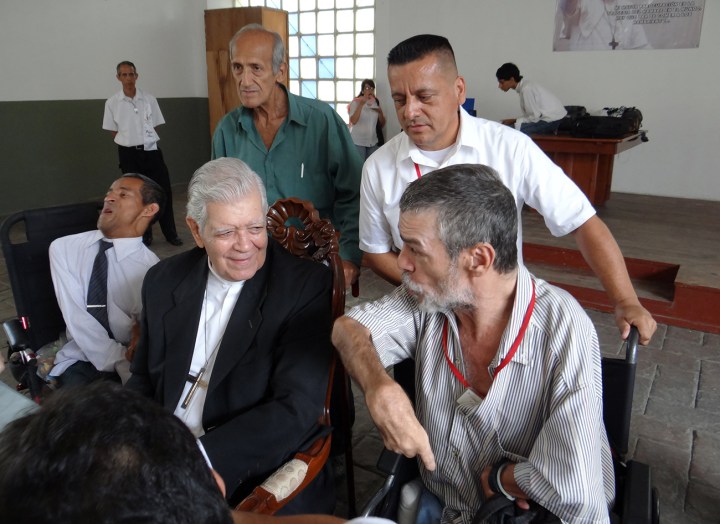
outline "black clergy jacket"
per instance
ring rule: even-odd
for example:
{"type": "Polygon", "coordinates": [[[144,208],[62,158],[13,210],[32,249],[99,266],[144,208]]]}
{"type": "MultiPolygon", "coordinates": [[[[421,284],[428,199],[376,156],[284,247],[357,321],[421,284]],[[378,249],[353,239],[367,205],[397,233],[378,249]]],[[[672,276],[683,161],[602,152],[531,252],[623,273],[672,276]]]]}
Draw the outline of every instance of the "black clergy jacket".
{"type": "MultiPolygon", "coordinates": [[[[322,431],[317,421],[322,415],[332,351],[330,338],[332,325],[331,306],[332,277],[330,270],[321,264],[295,257],[270,238],[265,263],[244,285],[225,331],[210,378],[202,419],[205,434],[200,439],[214,467],[225,481],[229,498],[247,479],[263,478],[310,442],[322,431]]],[[[161,261],[149,270],[143,282],[142,295],[141,335],[131,367],[132,375],[127,386],[155,399],[170,411],[175,410],[186,382],[194,349],[209,269],[204,249],[196,248],[161,261]]]]}

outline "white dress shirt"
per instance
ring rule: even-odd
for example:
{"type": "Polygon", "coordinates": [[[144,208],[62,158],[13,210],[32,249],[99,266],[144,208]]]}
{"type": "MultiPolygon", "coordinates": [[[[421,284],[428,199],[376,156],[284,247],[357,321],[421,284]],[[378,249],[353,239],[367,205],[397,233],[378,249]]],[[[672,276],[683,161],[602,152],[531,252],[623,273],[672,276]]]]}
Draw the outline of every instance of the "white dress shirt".
{"type": "Polygon", "coordinates": [[[183,408],[182,405],[187,397],[193,384],[187,381],[184,388],[174,414],[184,422],[197,438],[204,434],[202,419],[204,405],[215,359],[230,317],[240,295],[245,281],[232,282],[224,279],[217,275],[207,259],[210,267],[195,344],[192,360],[189,372],[193,377],[197,377],[202,367],[206,368],[201,379],[201,384],[194,392],[187,407],[183,408]]]}
{"type": "Polygon", "coordinates": [[[567,112],[559,99],[552,93],[540,85],[523,78],[517,85],[515,89],[520,98],[520,105],[523,116],[517,119],[515,123],[515,128],[519,130],[523,123],[532,123],[541,121],[548,122],[553,122],[561,119],[566,116],[567,112]]]}
{"type": "Polygon", "coordinates": [[[98,244],[104,237],[98,229],[57,239],[51,243],[49,250],[50,264],[54,289],[66,326],[68,342],[57,354],[50,376],[58,376],[78,360],[92,363],[97,370],[108,372],[117,371],[124,383],[129,377],[129,364],[125,357],[126,347],[131,337],[132,322],[138,318],[142,308],[141,297],[141,285],[147,270],[160,260],[142,242],[142,237],[111,239],[104,239],[113,243],[113,248],[104,252],[108,259],[107,306],[109,324],[115,339],[110,338],[106,330],[87,310],[87,293],[94,260],[98,252],[98,244]]]}
{"type": "Polygon", "coordinates": [[[451,165],[465,163],[488,165],[498,171],[501,180],[512,192],[516,202],[518,217],[518,259],[522,261],[522,234],[521,213],[523,205],[527,203],[542,215],[549,230],[554,236],[562,236],[573,231],[594,215],[595,211],[586,197],[573,181],[536,146],[528,136],[501,124],[470,116],[464,109],[460,108],[460,131],[451,152],[440,162],[434,161],[414,144],[405,133],[398,134],[367,159],[363,168],[360,201],[360,249],[370,253],[383,253],[401,248],[403,244],[399,232],[399,201],[407,185],[417,178],[415,162],[423,174],[451,165]]]}
{"type": "Polygon", "coordinates": [[[114,141],[119,145],[127,147],[143,145],[145,150],[157,150],[157,144],[159,137],[155,130],[157,126],[165,123],[162,113],[155,97],[137,88],[135,97],[131,98],[124,95],[123,91],[118,92],[106,101],[102,129],[117,132],[114,141]]]}

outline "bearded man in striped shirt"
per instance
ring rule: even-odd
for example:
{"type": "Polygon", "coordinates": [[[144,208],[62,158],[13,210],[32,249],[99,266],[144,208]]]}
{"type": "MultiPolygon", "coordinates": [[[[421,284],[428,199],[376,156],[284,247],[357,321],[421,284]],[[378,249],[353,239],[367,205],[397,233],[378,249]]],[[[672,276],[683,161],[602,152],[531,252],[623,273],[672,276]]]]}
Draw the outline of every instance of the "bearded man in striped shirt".
{"type": "Polygon", "coordinates": [[[463,164],[437,170],[411,183],[401,197],[399,227],[404,244],[397,263],[403,273],[403,285],[382,299],[356,307],[336,322],[332,336],[347,368],[363,390],[371,416],[381,433],[386,447],[409,457],[418,457],[423,486],[419,512],[435,515],[428,522],[470,522],[483,501],[499,492],[524,509],[533,500],[566,522],[609,522],[609,509],[614,496],[614,477],[611,456],[602,417],[602,388],[597,333],[583,309],[568,293],[532,276],[517,260],[517,215],[514,199],[491,167],[463,164]],[[407,357],[415,360],[415,409],[401,387],[384,370],[407,357]]]}

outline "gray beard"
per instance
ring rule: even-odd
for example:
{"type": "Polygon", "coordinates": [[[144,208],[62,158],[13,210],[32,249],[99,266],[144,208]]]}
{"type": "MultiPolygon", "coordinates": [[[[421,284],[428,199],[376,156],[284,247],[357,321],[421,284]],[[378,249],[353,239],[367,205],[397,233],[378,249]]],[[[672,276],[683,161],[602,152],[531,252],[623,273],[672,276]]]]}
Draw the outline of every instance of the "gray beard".
{"type": "Polygon", "coordinates": [[[421,311],[431,314],[449,310],[470,309],[474,309],[474,297],[471,290],[466,288],[462,289],[457,289],[457,268],[453,265],[445,278],[438,283],[438,290],[427,290],[411,281],[409,274],[403,271],[402,278],[403,285],[418,295],[417,303],[421,311]]]}

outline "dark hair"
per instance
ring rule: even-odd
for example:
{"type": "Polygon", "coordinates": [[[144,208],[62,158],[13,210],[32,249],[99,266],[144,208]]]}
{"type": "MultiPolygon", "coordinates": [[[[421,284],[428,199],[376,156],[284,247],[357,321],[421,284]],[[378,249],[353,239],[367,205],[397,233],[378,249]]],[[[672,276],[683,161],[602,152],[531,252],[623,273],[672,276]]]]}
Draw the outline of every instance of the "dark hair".
{"type": "Polygon", "coordinates": [[[374,81],[371,79],[364,79],[361,84],[361,89],[358,95],[357,96],[359,97],[363,95],[363,92],[366,85],[367,85],[371,86],[374,90],[376,87],[374,81]]]}
{"type": "Polygon", "coordinates": [[[132,67],[134,72],[137,72],[135,65],[131,62],[129,61],[122,61],[116,66],[116,70],[117,74],[119,74],[121,65],[122,66],[128,66],[132,67]]]}
{"type": "Polygon", "coordinates": [[[515,64],[511,63],[505,63],[497,69],[496,76],[497,80],[506,80],[513,79],[517,82],[521,81],[523,77],[521,76],[518,68],[515,64]]]}
{"type": "Polygon", "coordinates": [[[491,244],[497,254],[493,266],[498,273],[507,273],[517,268],[517,210],[515,200],[511,192],[500,180],[496,171],[486,165],[458,164],[434,171],[414,181],[408,185],[400,200],[400,213],[433,210],[437,212],[438,235],[453,261],[462,250],[483,242],[491,244]]]}
{"type": "Polygon", "coordinates": [[[7,523],[58,524],[79,522],[110,523],[217,523],[230,524],[232,520],[228,506],[190,431],[180,420],[160,406],[134,392],[107,381],[101,381],[88,386],[59,390],[36,412],[11,422],[0,435],[0,514],[7,523]]]}
{"type": "Polygon", "coordinates": [[[387,57],[388,66],[397,65],[403,65],[420,59],[430,54],[435,53],[441,55],[450,61],[453,67],[456,67],[455,57],[454,52],[447,38],[441,36],[429,34],[423,34],[411,37],[401,42],[391,49],[387,57]]]}
{"type": "Polygon", "coordinates": [[[151,224],[155,223],[158,220],[165,208],[166,202],[166,195],[164,190],[158,183],[146,176],[138,173],[126,173],[121,176],[121,178],[133,178],[141,180],[143,184],[140,191],[143,205],[148,205],[152,203],[157,203],[159,207],[158,211],[154,216],[150,223],[151,224]]]}

